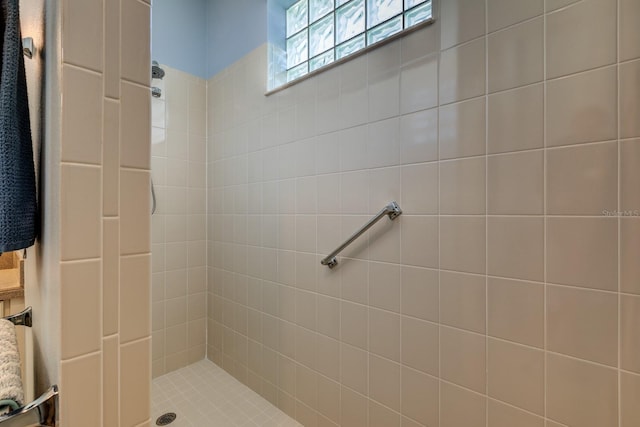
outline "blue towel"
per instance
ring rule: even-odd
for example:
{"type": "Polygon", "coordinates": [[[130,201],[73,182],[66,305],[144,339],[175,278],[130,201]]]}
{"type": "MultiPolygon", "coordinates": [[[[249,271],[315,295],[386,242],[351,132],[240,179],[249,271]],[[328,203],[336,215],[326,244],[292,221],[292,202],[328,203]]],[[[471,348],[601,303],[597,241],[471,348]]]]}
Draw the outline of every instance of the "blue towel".
{"type": "Polygon", "coordinates": [[[37,234],[37,213],[35,175],[24,62],[22,50],[19,13],[19,0],[0,0],[0,38],[2,58],[0,65],[0,253],[25,248],[33,245],[37,234]]]}

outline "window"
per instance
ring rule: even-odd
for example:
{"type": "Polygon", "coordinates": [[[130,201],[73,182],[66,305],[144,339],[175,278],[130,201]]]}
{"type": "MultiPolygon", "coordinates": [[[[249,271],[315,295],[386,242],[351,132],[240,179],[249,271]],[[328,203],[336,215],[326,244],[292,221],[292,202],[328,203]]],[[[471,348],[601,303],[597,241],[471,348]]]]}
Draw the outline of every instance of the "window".
{"type": "Polygon", "coordinates": [[[285,27],[286,41],[284,49],[286,53],[286,82],[289,82],[383,40],[419,23],[429,21],[432,16],[432,7],[431,0],[299,0],[285,9],[286,19],[285,27]]]}

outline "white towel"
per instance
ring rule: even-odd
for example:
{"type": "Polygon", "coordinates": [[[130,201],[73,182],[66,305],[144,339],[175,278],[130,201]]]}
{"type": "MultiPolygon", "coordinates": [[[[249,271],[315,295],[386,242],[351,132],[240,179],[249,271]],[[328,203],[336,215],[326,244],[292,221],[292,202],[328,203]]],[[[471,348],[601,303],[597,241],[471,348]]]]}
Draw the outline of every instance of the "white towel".
{"type": "Polygon", "coordinates": [[[24,394],[21,376],[21,366],[16,334],[15,325],[11,322],[4,319],[0,319],[0,400],[12,400],[18,403],[19,407],[23,405],[24,398],[24,394]]]}

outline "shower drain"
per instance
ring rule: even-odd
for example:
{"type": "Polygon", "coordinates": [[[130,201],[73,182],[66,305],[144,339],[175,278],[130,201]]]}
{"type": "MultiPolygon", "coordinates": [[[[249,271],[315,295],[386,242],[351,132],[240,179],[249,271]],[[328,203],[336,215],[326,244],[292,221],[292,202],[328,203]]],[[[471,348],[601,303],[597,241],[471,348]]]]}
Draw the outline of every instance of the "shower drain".
{"type": "Polygon", "coordinates": [[[170,413],[166,413],[157,418],[156,423],[157,426],[165,426],[170,424],[175,420],[177,416],[175,413],[171,412],[170,413]]]}

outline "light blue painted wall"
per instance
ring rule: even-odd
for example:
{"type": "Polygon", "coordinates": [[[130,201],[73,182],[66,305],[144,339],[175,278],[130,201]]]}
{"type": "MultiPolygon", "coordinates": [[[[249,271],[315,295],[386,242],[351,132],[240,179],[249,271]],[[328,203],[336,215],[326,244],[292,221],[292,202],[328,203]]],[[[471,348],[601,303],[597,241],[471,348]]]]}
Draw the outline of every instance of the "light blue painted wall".
{"type": "Polygon", "coordinates": [[[267,0],[207,0],[207,76],[211,77],[238,60],[267,41],[267,0]]]}
{"type": "MultiPolygon", "coordinates": [[[[214,0],[152,0],[152,59],[169,66],[203,78],[207,78],[207,16],[208,2],[214,0]]],[[[222,1],[234,4],[235,0],[222,1]]]]}
{"type": "MultiPolygon", "coordinates": [[[[224,69],[267,41],[267,0],[152,0],[152,59],[175,68],[203,78],[209,78],[224,69]]],[[[293,0],[268,0],[277,4],[290,2],[293,0]]]]}

